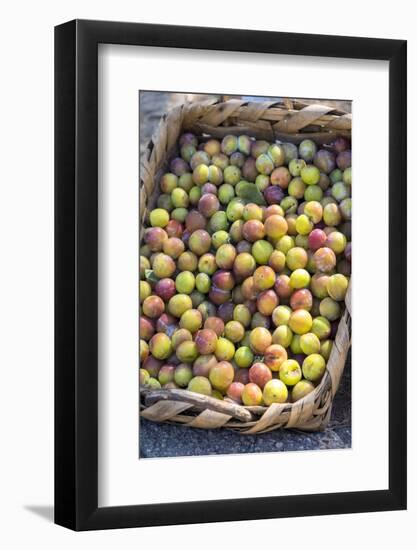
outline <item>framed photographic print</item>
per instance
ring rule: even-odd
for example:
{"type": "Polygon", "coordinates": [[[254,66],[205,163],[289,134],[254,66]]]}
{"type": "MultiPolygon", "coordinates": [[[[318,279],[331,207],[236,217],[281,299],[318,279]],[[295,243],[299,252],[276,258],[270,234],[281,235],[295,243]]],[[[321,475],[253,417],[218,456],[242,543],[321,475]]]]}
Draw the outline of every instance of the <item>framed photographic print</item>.
{"type": "Polygon", "coordinates": [[[55,522],[75,530],[83,530],[393,510],[406,508],[406,41],[76,20],[55,27],[55,246],[56,262],[55,397],[55,522]]]}

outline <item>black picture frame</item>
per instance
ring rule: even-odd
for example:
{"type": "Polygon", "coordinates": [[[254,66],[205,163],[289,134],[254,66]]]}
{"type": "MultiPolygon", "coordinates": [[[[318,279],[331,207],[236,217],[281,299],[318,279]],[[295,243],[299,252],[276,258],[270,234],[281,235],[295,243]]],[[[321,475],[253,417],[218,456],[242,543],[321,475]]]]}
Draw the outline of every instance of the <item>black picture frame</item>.
{"type": "Polygon", "coordinates": [[[55,27],[55,523],[76,530],[85,530],[317,515],[406,509],[406,192],[406,40],[396,40],[206,28],[79,20],[75,20],[55,27]],[[389,404],[389,489],[328,494],[315,494],[98,508],[98,353],[97,349],[98,305],[97,277],[98,269],[98,45],[105,43],[194,49],[249,52],[380,60],[389,61],[389,404]]]}

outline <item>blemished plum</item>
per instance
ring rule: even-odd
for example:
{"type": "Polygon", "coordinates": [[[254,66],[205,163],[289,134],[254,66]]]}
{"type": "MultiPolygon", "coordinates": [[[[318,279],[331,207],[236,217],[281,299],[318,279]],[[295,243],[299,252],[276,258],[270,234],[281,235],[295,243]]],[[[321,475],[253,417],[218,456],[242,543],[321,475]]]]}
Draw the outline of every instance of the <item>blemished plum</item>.
{"type": "Polygon", "coordinates": [[[305,288],[296,290],[291,296],[290,299],[290,305],[293,310],[302,309],[309,311],[311,310],[313,303],[313,298],[311,293],[309,289],[305,288]]]}
{"type": "Polygon", "coordinates": [[[305,139],[300,143],[298,148],[299,154],[299,156],[307,162],[308,162],[312,161],[317,150],[317,146],[316,146],[315,142],[309,139],[305,139]]]}
{"type": "Polygon", "coordinates": [[[160,184],[160,188],[163,194],[164,193],[171,193],[178,185],[178,176],[172,173],[166,173],[161,177],[160,184]]]}
{"type": "Polygon", "coordinates": [[[256,290],[259,291],[267,290],[273,288],[275,283],[276,277],[274,270],[268,266],[259,266],[255,271],[253,275],[253,284],[256,290]]]}
{"type": "Polygon", "coordinates": [[[250,382],[255,384],[263,389],[265,385],[268,381],[272,379],[272,373],[270,369],[267,365],[261,362],[255,362],[249,369],[249,378],[250,382]]]}
{"type": "Polygon", "coordinates": [[[287,360],[288,356],[285,347],[279,344],[274,343],[267,347],[264,353],[264,361],[267,366],[271,371],[275,372],[279,371],[283,362],[287,360]]]}
{"type": "Polygon", "coordinates": [[[216,261],[214,254],[208,253],[204,253],[198,260],[198,269],[200,273],[204,273],[208,275],[213,275],[216,271],[218,267],[216,261]]]}
{"type": "Polygon", "coordinates": [[[347,292],[348,286],[348,279],[342,274],[338,273],[330,276],[326,286],[328,294],[333,300],[340,301],[344,300],[347,292]]]}
{"type": "Polygon", "coordinates": [[[322,272],[331,272],[335,268],[336,264],[336,258],[335,254],[331,248],[327,247],[322,247],[317,250],[314,254],[313,259],[314,257],[314,262],[318,270],[322,272]]]}
{"type": "Polygon", "coordinates": [[[156,332],[162,332],[166,333],[171,338],[173,334],[178,327],[177,324],[177,319],[168,313],[163,313],[156,321],[156,332]]]}
{"type": "Polygon", "coordinates": [[[262,391],[259,386],[251,382],[245,385],[242,394],[241,398],[244,405],[249,406],[254,406],[261,405],[263,400],[263,396],[262,391]]]}
{"type": "Polygon", "coordinates": [[[212,354],[215,352],[217,341],[217,334],[213,330],[209,329],[202,329],[197,332],[195,338],[195,342],[197,346],[198,352],[202,355],[207,355],[212,354]]]}
{"type": "Polygon", "coordinates": [[[243,383],[238,381],[233,381],[227,389],[227,396],[234,401],[241,403],[242,401],[242,394],[244,389],[244,385],[243,383]]]}
{"type": "Polygon", "coordinates": [[[305,378],[311,382],[315,382],[319,381],[322,377],[325,371],[326,365],[325,359],[319,354],[315,353],[310,355],[305,358],[302,367],[302,372],[305,378]]]}
{"type": "Polygon", "coordinates": [[[225,360],[218,363],[210,369],[209,378],[212,387],[220,391],[224,393],[233,381],[234,377],[234,369],[231,363],[225,360]]]}
{"type": "Polygon", "coordinates": [[[330,321],[335,321],[340,317],[341,313],[341,307],[339,303],[330,297],[327,297],[320,301],[320,315],[326,318],[330,321]]]}
{"type": "Polygon", "coordinates": [[[308,380],[303,379],[298,382],[292,389],[291,394],[291,398],[292,402],[298,401],[313,391],[314,391],[315,387],[313,383],[308,380]]]}
{"type": "Polygon", "coordinates": [[[288,386],[293,386],[298,383],[301,379],[303,374],[301,368],[299,364],[296,360],[292,359],[288,359],[282,363],[279,370],[279,379],[283,382],[288,386]]]}
{"type": "Polygon", "coordinates": [[[263,399],[264,403],[268,406],[274,403],[285,403],[288,398],[288,391],[287,387],[281,380],[277,379],[271,379],[265,386],[263,390],[263,399]]]}
{"type": "Polygon", "coordinates": [[[272,344],[272,338],[271,334],[268,329],[261,327],[256,327],[251,331],[250,336],[250,345],[252,349],[255,353],[263,354],[268,347],[272,344]]]}

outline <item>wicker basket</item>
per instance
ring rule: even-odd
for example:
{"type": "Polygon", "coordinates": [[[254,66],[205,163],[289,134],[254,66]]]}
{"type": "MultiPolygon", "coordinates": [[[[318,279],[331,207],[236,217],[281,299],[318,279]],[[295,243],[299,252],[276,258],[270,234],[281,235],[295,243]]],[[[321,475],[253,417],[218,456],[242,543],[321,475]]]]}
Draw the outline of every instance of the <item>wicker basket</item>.
{"type": "MultiPolygon", "coordinates": [[[[270,141],[291,141],[297,144],[308,136],[320,143],[330,143],[339,135],[351,137],[351,115],[322,104],[307,105],[296,101],[272,102],[250,102],[234,99],[223,101],[214,99],[201,102],[185,103],[173,109],[163,117],[143,156],[140,173],[140,218],[142,227],[148,211],[153,208],[159,193],[159,179],[166,170],[169,160],[178,154],[177,143],[179,137],[184,131],[189,131],[204,139],[211,137],[221,138],[228,134],[245,134],[270,141]]],[[[146,419],[159,422],[169,422],[197,428],[210,429],[224,427],[246,434],[262,433],[281,428],[294,428],[310,431],[323,430],[329,422],[333,399],[340,382],[350,345],[351,333],[351,293],[349,288],[346,300],[346,308],[341,319],[324,376],[314,391],[295,403],[273,404],[268,407],[248,407],[183,390],[170,389],[154,390],[140,388],[140,415],[146,419]]]]}

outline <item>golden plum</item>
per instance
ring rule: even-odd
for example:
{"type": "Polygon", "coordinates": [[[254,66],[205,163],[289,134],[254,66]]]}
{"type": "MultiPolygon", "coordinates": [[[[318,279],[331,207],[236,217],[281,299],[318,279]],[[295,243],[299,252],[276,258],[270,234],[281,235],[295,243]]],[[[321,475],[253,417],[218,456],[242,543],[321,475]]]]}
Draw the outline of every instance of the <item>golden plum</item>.
{"type": "Polygon", "coordinates": [[[292,359],[288,359],[282,363],[279,370],[279,377],[282,382],[288,386],[293,386],[298,383],[301,379],[303,374],[301,368],[299,364],[296,360],[292,359]]]}
{"type": "Polygon", "coordinates": [[[192,308],[192,301],[189,295],[185,294],[176,294],[169,300],[168,305],[168,310],[174,317],[180,318],[184,312],[192,308]]]}
{"type": "Polygon", "coordinates": [[[149,348],[152,355],[157,359],[163,360],[168,358],[172,352],[172,347],[170,338],[166,334],[162,333],[158,333],[151,337],[149,344],[149,348]]]}
{"type": "Polygon", "coordinates": [[[267,241],[262,239],[255,242],[252,246],[251,253],[257,264],[262,265],[266,265],[269,261],[269,259],[274,249],[272,245],[267,241]]]}
{"type": "Polygon", "coordinates": [[[235,247],[231,244],[223,244],[217,249],[216,254],[216,263],[220,269],[230,270],[233,266],[237,255],[235,247]]]}
{"type": "Polygon", "coordinates": [[[292,402],[298,401],[313,391],[315,388],[314,384],[308,380],[301,380],[292,388],[291,397],[292,402]]]}
{"type": "Polygon", "coordinates": [[[174,352],[182,342],[187,341],[192,341],[193,338],[191,333],[188,329],[180,328],[176,330],[175,331],[172,336],[171,341],[174,352]]]}
{"type": "Polygon", "coordinates": [[[159,278],[170,278],[174,273],[176,269],[176,265],[174,261],[171,257],[163,253],[159,253],[155,255],[152,265],[152,268],[155,275],[159,278]]]}
{"type": "Polygon", "coordinates": [[[235,352],[235,347],[233,343],[229,340],[223,337],[219,337],[216,344],[215,355],[218,361],[229,361],[233,359],[235,352]]]}
{"type": "Polygon", "coordinates": [[[302,351],[305,355],[309,355],[315,353],[319,353],[320,349],[320,341],[318,337],[313,333],[312,332],[301,335],[300,340],[300,346],[302,351]]]}
{"type": "Polygon", "coordinates": [[[245,222],[242,228],[242,232],[244,239],[252,243],[256,241],[264,238],[265,234],[265,230],[264,225],[261,221],[252,219],[245,222]]]}
{"type": "Polygon", "coordinates": [[[330,276],[326,286],[328,294],[333,300],[340,301],[344,300],[347,292],[348,284],[348,279],[342,274],[338,273],[330,276]]]}
{"type": "Polygon", "coordinates": [[[320,303],[320,315],[326,318],[330,321],[334,321],[338,319],[341,315],[341,308],[339,303],[330,297],[325,297],[327,298],[322,299],[320,303]]]}
{"type": "Polygon", "coordinates": [[[315,353],[308,356],[304,359],[302,367],[302,372],[305,378],[310,381],[313,382],[319,381],[322,377],[325,371],[326,366],[325,359],[319,354],[315,353]]]}
{"type": "Polygon", "coordinates": [[[313,321],[311,316],[309,312],[303,309],[299,309],[292,312],[290,318],[289,322],[289,326],[294,333],[298,335],[304,334],[310,331],[313,321]]]}
{"type": "Polygon", "coordinates": [[[281,380],[277,379],[271,379],[265,386],[263,390],[263,399],[264,403],[268,406],[274,403],[285,403],[288,398],[288,390],[285,384],[281,380]]]}
{"type": "Polygon", "coordinates": [[[278,344],[287,349],[291,344],[293,337],[293,333],[289,326],[285,325],[280,325],[274,331],[272,336],[272,340],[273,344],[278,344]]]}
{"type": "Polygon", "coordinates": [[[231,363],[225,360],[218,363],[210,369],[209,377],[212,387],[224,393],[233,381],[234,377],[234,369],[231,363]]]}
{"type": "Polygon", "coordinates": [[[212,396],[212,388],[210,382],[207,378],[201,376],[197,376],[192,378],[187,386],[187,390],[193,392],[201,394],[208,396],[212,396]]]}
{"type": "Polygon", "coordinates": [[[203,322],[202,315],[197,309],[189,309],[182,314],[180,320],[180,328],[184,328],[188,330],[192,333],[196,332],[201,327],[203,322]]]}
{"type": "Polygon", "coordinates": [[[158,380],[162,386],[170,382],[174,382],[175,370],[175,365],[165,364],[160,369],[158,375],[158,380]]]}
{"type": "Polygon", "coordinates": [[[187,341],[182,342],[176,349],[176,355],[179,360],[183,363],[192,363],[196,360],[198,356],[198,352],[197,345],[192,341],[187,341]]]}
{"type": "Polygon", "coordinates": [[[234,357],[234,361],[239,368],[247,368],[251,366],[253,362],[254,356],[251,350],[248,346],[240,346],[236,351],[234,357]]]}
{"type": "Polygon", "coordinates": [[[254,352],[259,354],[263,354],[268,347],[272,344],[272,338],[271,334],[268,329],[261,327],[256,327],[251,331],[250,336],[250,344],[251,348],[254,352]]]}
{"type": "Polygon", "coordinates": [[[241,397],[243,404],[247,406],[257,406],[262,404],[263,398],[262,391],[259,386],[251,382],[245,385],[241,397]]]}

